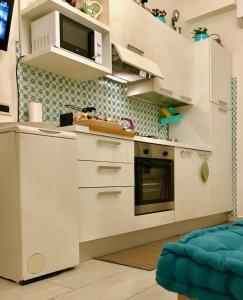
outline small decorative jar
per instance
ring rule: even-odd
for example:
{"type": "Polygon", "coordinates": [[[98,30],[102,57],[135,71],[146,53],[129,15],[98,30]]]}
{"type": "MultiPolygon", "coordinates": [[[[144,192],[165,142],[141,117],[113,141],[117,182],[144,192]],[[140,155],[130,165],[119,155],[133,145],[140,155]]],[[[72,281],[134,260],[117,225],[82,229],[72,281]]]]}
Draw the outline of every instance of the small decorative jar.
{"type": "Polygon", "coordinates": [[[166,21],[165,16],[156,16],[157,19],[164,23],[166,23],[166,21]]]}
{"type": "Polygon", "coordinates": [[[206,39],[210,36],[206,33],[197,33],[199,34],[195,34],[194,37],[193,37],[196,42],[200,41],[204,39],[206,39]]]}

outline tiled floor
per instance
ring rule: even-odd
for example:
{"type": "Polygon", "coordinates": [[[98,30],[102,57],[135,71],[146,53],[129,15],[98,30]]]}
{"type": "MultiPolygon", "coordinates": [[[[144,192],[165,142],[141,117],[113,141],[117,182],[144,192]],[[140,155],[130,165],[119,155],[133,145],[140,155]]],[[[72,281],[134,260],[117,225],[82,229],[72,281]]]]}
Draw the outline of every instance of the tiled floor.
{"type": "Polygon", "coordinates": [[[4,279],[0,279],[0,299],[3,300],[123,300],[127,299],[132,300],[177,300],[176,294],[167,292],[155,284],[155,271],[149,272],[100,261],[91,260],[82,264],[76,269],[64,272],[57,276],[24,286],[20,286],[4,279]]]}

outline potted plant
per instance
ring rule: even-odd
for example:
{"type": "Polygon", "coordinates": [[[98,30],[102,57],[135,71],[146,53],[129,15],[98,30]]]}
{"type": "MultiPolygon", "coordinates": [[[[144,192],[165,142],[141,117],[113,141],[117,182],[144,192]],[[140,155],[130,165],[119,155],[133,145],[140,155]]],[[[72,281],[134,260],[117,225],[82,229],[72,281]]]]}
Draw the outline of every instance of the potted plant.
{"type": "Polygon", "coordinates": [[[166,21],[165,17],[167,14],[167,12],[165,10],[161,11],[160,9],[156,8],[154,10],[153,8],[151,12],[152,14],[152,15],[161,21],[161,22],[166,23],[166,21]]]}
{"type": "Polygon", "coordinates": [[[210,36],[207,33],[207,28],[203,27],[199,27],[195,29],[194,29],[192,33],[193,35],[194,40],[197,42],[204,39],[208,38],[210,36]]]}

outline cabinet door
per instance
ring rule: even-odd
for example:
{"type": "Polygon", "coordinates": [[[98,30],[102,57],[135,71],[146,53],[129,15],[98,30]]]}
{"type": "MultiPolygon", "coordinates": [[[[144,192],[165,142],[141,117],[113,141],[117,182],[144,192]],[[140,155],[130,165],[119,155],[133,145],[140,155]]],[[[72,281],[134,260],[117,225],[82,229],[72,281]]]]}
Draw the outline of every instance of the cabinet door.
{"type": "Polygon", "coordinates": [[[175,221],[181,221],[190,219],[195,218],[196,210],[195,187],[195,154],[193,150],[182,149],[176,148],[175,151],[175,174],[174,172],[175,180],[174,184],[175,188],[175,221]]]}
{"type": "Polygon", "coordinates": [[[201,217],[208,216],[213,214],[212,209],[211,185],[212,179],[212,163],[211,165],[212,158],[212,154],[210,153],[199,151],[195,151],[196,173],[194,174],[195,182],[195,188],[196,210],[196,217],[201,217]],[[202,178],[201,171],[203,165],[205,161],[207,161],[209,169],[209,175],[208,179],[205,183],[202,178]]]}
{"type": "Polygon", "coordinates": [[[215,213],[227,212],[232,210],[232,150],[231,146],[232,142],[231,137],[231,111],[219,106],[215,104],[212,104],[212,150],[213,148],[212,167],[213,172],[212,181],[212,208],[215,213]]]}
{"type": "Polygon", "coordinates": [[[121,44],[119,45],[125,46],[125,25],[124,27],[125,14],[124,3],[128,2],[127,1],[127,0],[120,1],[114,0],[110,0],[109,2],[110,18],[111,38],[111,42],[114,43],[121,44]]]}
{"type": "Polygon", "coordinates": [[[231,90],[232,68],[232,60],[231,56],[225,49],[217,43],[211,40],[211,92],[210,101],[223,106],[230,108],[231,106],[231,90]]]}
{"type": "Polygon", "coordinates": [[[124,233],[129,232],[134,230],[134,187],[110,187],[108,188],[85,188],[79,189],[80,213],[81,214],[80,221],[80,241],[83,242],[124,233]]]}
{"type": "Polygon", "coordinates": [[[165,89],[165,94],[171,96],[187,101],[191,102],[193,97],[193,83],[194,79],[193,64],[193,43],[173,30],[165,24],[163,24],[157,20],[154,21],[157,21],[156,28],[154,25],[154,36],[158,37],[152,41],[152,45],[154,49],[153,54],[153,59],[159,66],[161,70],[165,77],[165,79],[160,81],[160,86],[165,89]]]}

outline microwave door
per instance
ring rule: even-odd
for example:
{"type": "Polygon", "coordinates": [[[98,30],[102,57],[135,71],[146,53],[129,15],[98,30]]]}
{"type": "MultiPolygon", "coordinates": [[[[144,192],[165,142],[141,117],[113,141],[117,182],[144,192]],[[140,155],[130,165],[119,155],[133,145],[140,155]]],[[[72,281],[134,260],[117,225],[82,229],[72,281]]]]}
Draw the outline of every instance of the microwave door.
{"type": "Polygon", "coordinates": [[[81,24],[61,14],[60,15],[60,47],[62,48],[78,54],[85,57],[90,58],[91,53],[90,55],[91,40],[90,36],[92,36],[92,30],[81,24]]]}

